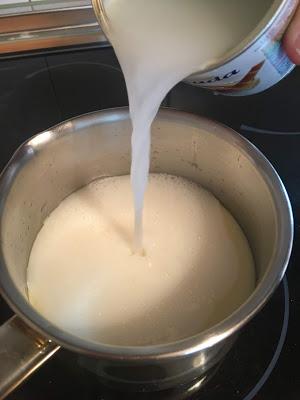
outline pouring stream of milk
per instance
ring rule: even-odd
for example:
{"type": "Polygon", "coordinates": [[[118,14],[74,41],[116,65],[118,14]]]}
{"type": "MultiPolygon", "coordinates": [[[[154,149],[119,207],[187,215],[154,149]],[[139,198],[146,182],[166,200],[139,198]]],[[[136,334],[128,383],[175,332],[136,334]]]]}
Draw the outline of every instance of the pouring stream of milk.
{"type": "Polygon", "coordinates": [[[156,174],[150,175],[143,213],[144,196],[148,180],[151,124],[164,97],[175,84],[205,65],[206,61],[221,57],[252,30],[272,0],[104,0],[107,17],[107,33],[114,47],[126,79],[133,128],[132,150],[131,185],[128,176],[110,178],[97,180],[66,198],[45,221],[33,244],[28,265],[27,280],[30,302],[42,315],[62,329],[83,338],[112,345],[139,346],[167,343],[195,335],[224,319],[242,304],[255,288],[255,271],[251,251],[245,236],[235,220],[214,197],[199,186],[176,176],[156,174]],[[142,253],[144,244],[148,257],[141,257],[130,252],[132,216],[131,186],[134,194],[135,218],[135,253],[142,253]],[[142,233],[142,219],[144,213],[144,243],[142,233]]]}
{"type": "Polygon", "coordinates": [[[103,0],[106,17],[106,23],[107,35],[114,48],[126,80],[133,131],[132,136],[132,154],[131,177],[135,209],[135,229],[134,252],[143,252],[142,227],[143,204],[149,171],[151,137],[150,128],[161,103],[171,88],[186,77],[200,70],[206,66],[207,60],[211,62],[221,57],[238,44],[249,34],[258,23],[269,7],[271,0],[132,0],[103,0]]]}

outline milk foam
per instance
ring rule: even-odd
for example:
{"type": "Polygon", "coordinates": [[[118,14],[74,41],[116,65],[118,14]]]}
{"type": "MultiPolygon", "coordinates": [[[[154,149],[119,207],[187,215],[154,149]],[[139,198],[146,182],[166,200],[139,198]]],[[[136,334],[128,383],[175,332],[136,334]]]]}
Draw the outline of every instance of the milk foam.
{"type": "Polygon", "coordinates": [[[166,343],[198,333],[223,319],[243,303],[253,290],[255,280],[253,260],[248,243],[240,227],[214,196],[202,188],[184,179],[168,175],[152,174],[150,178],[145,198],[144,219],[144,244],[147,254],[143,257],[131,252],[134,214],[129,176],[115,177],[98,180],[69,196],[47,218],[34,243],[28,265],[28,285],[30,302],[42,315],[62,329],[84,338],[111,344],[128,345],[138,345],[166,343]]]}

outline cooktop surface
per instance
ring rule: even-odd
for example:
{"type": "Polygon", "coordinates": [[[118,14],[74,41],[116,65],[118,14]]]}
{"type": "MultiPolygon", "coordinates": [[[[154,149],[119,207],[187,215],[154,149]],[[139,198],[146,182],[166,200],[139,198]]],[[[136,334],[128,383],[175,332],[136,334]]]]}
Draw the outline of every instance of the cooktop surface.
{"type": "MultiPolygon", "coordinates": [[[[207,382],[195,381],[186,386],[161,393],[149,394],[131,394],[119,393],[102,385],[81,356],[65,350],[60,351],[21,386],[8,396],[8,400],[63,399],[67,398],[104,400],[109,399],[186,399],[213,400],[217,399],[248,400],[298,400],[300,396],[300,374],[298,370],[298,361],[300,354],[300,325],[297,319],[300,307],[300,295],[297,289],[300,285],[300,273],[297,266],[300,261],[300,159],[299,155],[300,143],[300,69],[296,68],[289,76],[275,87],[264,93],[250,97],[236,98],[218,96],[183,83],[174,88],[164,101],[164,105],[212,118],[236,129],[258,147],[267,156],[279,173],[289,193],[295,217],[295,237],[293,251],[287,274],[282,283],[264,309],[242,330],[237,341],[222,363],[207,378],[207,382]]],[[[99,109],[127,105],[126,89],[121,71],[111,49],[103,48],[70,53],[45,55],[0,61],[0,168],[4,167],[14,151],[25,139],[70,117],[99,109]]],[[[0,324],[13,314],[0,296],[0,324]]]]}

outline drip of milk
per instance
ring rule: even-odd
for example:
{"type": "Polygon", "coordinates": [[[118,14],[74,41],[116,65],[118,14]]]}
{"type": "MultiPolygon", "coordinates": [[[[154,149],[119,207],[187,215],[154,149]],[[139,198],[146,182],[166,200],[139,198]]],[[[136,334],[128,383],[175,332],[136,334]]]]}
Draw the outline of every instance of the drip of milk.
{"type": "Polygon", "coordinates": [[[212,194],[186,179],[168,175],[150,174],[145,200],[144,219],[144,244],[147,251],[144,257],[132,253],[131,247],[134,213],[129,176],[115,177],[97,180],[66,198],[49,216],[38,234],[31,252],[27,271],[29,299],[33,306],[47,319],[62,329],[89,340],[118,345],[145,345],[172,342],[198,333],[227,317],[245,301],[253,290],[255,283],[254,265],[251,252],[246,238],[236,221],[212,194]]]}
{"type": "Polygon", "coordinates": [[[134,196],[135,212],[135,234],[134,247],[136,251],[142,250],[142,219],[144,194],[146,189],[149,169],[150,139],[150,132],[151,124],[163,99],[172,87],[185,78],[193,73],[198,72],[209,63],[217,60],[240,43],[257,25],[271,5],[273,0],[103,0],[106,17],[106,32],[119,60],[126,82],[133,128],[132,139],[132,155],[131,178],[134,196]]]}

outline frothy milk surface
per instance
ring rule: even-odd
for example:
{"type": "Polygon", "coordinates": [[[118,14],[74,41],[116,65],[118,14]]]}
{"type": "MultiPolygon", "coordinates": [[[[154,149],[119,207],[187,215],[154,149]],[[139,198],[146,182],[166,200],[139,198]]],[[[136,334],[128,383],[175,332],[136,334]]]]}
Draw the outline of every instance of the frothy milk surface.
{"type": "Polygon", "coordinates": [[[69,196],[47,218],[33,245],[28,267],[28,286],[30,303],[44,316],[59,327],[81,337],[110,344],[129,345],[140,345],[166,343],[198,333],[226,317],[244,302],[254,288],[255,278],[253,261],[247,240],[236,221],[214,196],[202,188],[182,178],[159,174],[151,174],[145,197],[144,220],[144,238],[145,256],[131,253],[134,213],[129,175],[98,180],[69,196]]]}
{"type": "Polygon", "coordinates": [[[133,128],[132,141],[132,159],[131,176],[135,205],[135,242],[137,250],[142,248],[142,217],[144,193],[146,188],[149,168],[150,136],[150,127],[162,101],[171,88],[176,84],[193,73],[198,72],[208,64],[222,57],[245,39],[255,28],[266,13],[273,0],[103,0],[106,16],[106,32],[119,60],[126,82],[133,128]]]}

